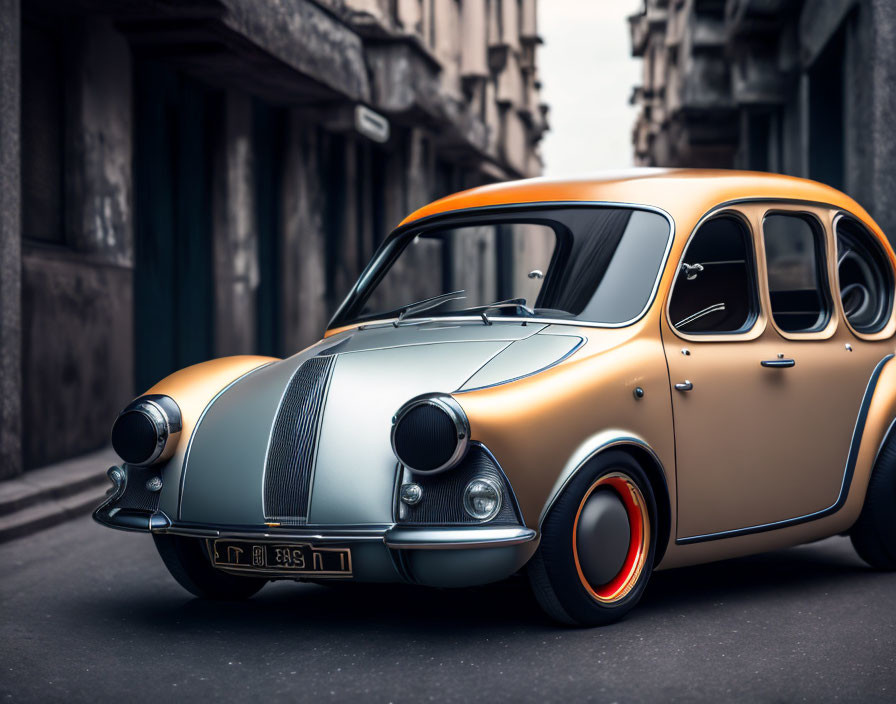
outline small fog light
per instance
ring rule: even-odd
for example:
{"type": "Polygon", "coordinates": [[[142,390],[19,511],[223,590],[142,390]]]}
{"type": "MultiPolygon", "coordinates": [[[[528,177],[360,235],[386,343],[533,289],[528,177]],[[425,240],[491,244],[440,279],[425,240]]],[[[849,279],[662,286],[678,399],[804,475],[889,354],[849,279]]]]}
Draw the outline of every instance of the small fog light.
{"type": "Polygon", "coordinates": [[[405,504],[411,506],[416,505],[422,498],[422,489],[419,484],[413,483],[402,484],[400,488],[400,500],[405,504]]]}
{"type": "Polygon", "coordinates": [[[501,491],[493,480],[485,478],[477,478],[469,482],[464,491],[464,508],[470,516],[478,520],[485,521],[494,518],[500,510],[502,502],[501,491]]]}

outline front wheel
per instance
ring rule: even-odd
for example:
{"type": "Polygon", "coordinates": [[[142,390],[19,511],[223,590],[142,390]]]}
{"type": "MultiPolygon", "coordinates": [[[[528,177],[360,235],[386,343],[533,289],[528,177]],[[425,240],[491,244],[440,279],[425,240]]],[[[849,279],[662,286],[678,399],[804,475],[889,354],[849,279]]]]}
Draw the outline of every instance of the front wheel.
{"type": "Polygon", "coordinates": [[[215,600],[241,600],[251,597],[267,583],[265,579],[232,575],[217,569],[212,566],[204,550],[201,539],[165,534],[153,534],[155,545],[167,569],[178,583],[188,591],[197,597],[215,600]]]}
{"type": "Polygon", "coordinates": [[[527,568],[533,591],[542,608],[554,619],[571,625],[592,626],[608,624],[621,618],[636,605],[643,593],[652,570],[656,544],[656,504],[649,482],[638,463],[624,451],[610,450],[597,456],[573,478],[557,500],[543,523],[540,547],[527,568]]]}

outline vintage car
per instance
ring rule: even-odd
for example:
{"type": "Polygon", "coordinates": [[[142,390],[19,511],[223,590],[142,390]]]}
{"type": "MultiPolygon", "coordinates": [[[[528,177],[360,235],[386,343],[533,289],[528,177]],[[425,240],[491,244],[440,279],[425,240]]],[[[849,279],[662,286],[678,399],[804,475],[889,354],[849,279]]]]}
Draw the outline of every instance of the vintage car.
{"type": "Polygon", "coordinates": [[[105,526],[150,533],[173,578],[198,597],[231,599],[250,596],[271,580],[399,582],[445,587],[485,584],[525,571],[543,609],[560,622],[592,626],[616,620],[639,602],[652,571],[750,554],[849,533],[860,556],[876,569],[896,568],[896,363],[894,359],[894,252],[875,220],[851,198],[820,183],[777,175],[729,171],[645,170],[578,180],[534,180],[488,185],[441,199],[414,212],[385,240],[333,318],[322,340],[286,360],[246,356],[214,360],[173,373],[125,408],[112,427],[112,444],[124,462],[108,471],[114,486],[94,517],[105,526]]]}

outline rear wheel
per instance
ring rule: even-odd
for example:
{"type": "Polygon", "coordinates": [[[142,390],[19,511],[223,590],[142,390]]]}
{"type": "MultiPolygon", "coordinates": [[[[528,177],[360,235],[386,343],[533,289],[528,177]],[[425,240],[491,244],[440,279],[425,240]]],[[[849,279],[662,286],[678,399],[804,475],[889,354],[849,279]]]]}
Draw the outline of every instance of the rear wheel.
{"type": "Polygon", "coordinates": [[[613,450],[601,454],[578,473],[563,491],[543,523],[541,543],[528,568],[533,592],[544,610],[556,620],[572,625],[593,626],[610,623],[622,617],[638,603],[652,571],[656,541],[656,506],[649,482],[639,464],[629,454],[613,450]]]}
{"type": "Polygon", "coordinates": [[[269,580],[232,575],[212,567],[203,547],[201,539],[175,535],[153,534],[155,545],[167,569],[178,583],[188,591],[197,597],[216,600],[242,600],[250,597],[260,590],[269,580]]]}
{"type": "Polygon", "coordinates": [[[859,518],[850,531],[851,540],[859,556],[871,566],[883,570],[896,570],[896,523],[893,519],[893,514],[896,509],[896,437],[890,437],[881,451],[874,468],[867,489],[864,505],[859,518]]]}

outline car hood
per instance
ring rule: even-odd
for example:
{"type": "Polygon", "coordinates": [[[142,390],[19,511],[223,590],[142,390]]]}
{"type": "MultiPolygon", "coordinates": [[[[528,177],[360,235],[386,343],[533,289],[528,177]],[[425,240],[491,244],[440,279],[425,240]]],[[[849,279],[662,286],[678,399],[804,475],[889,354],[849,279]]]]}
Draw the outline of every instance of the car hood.
{"type": "Polygon", "coordinates": [[[549,334],[549,326],[534,323],[454,324],[433,322],[399,327],[378,326],[337,334],[290,358],[259,368],[225,390],[207,407],[195,429],[184,462],[178,516],[180,522],[233,526],[286,525],[376,525],[392,523],[397,462],[389,444],[392,416],[409,399],[427,392],[455,392],[521,376],[553,363],[581,343],[579,336],[549,334]]]}

